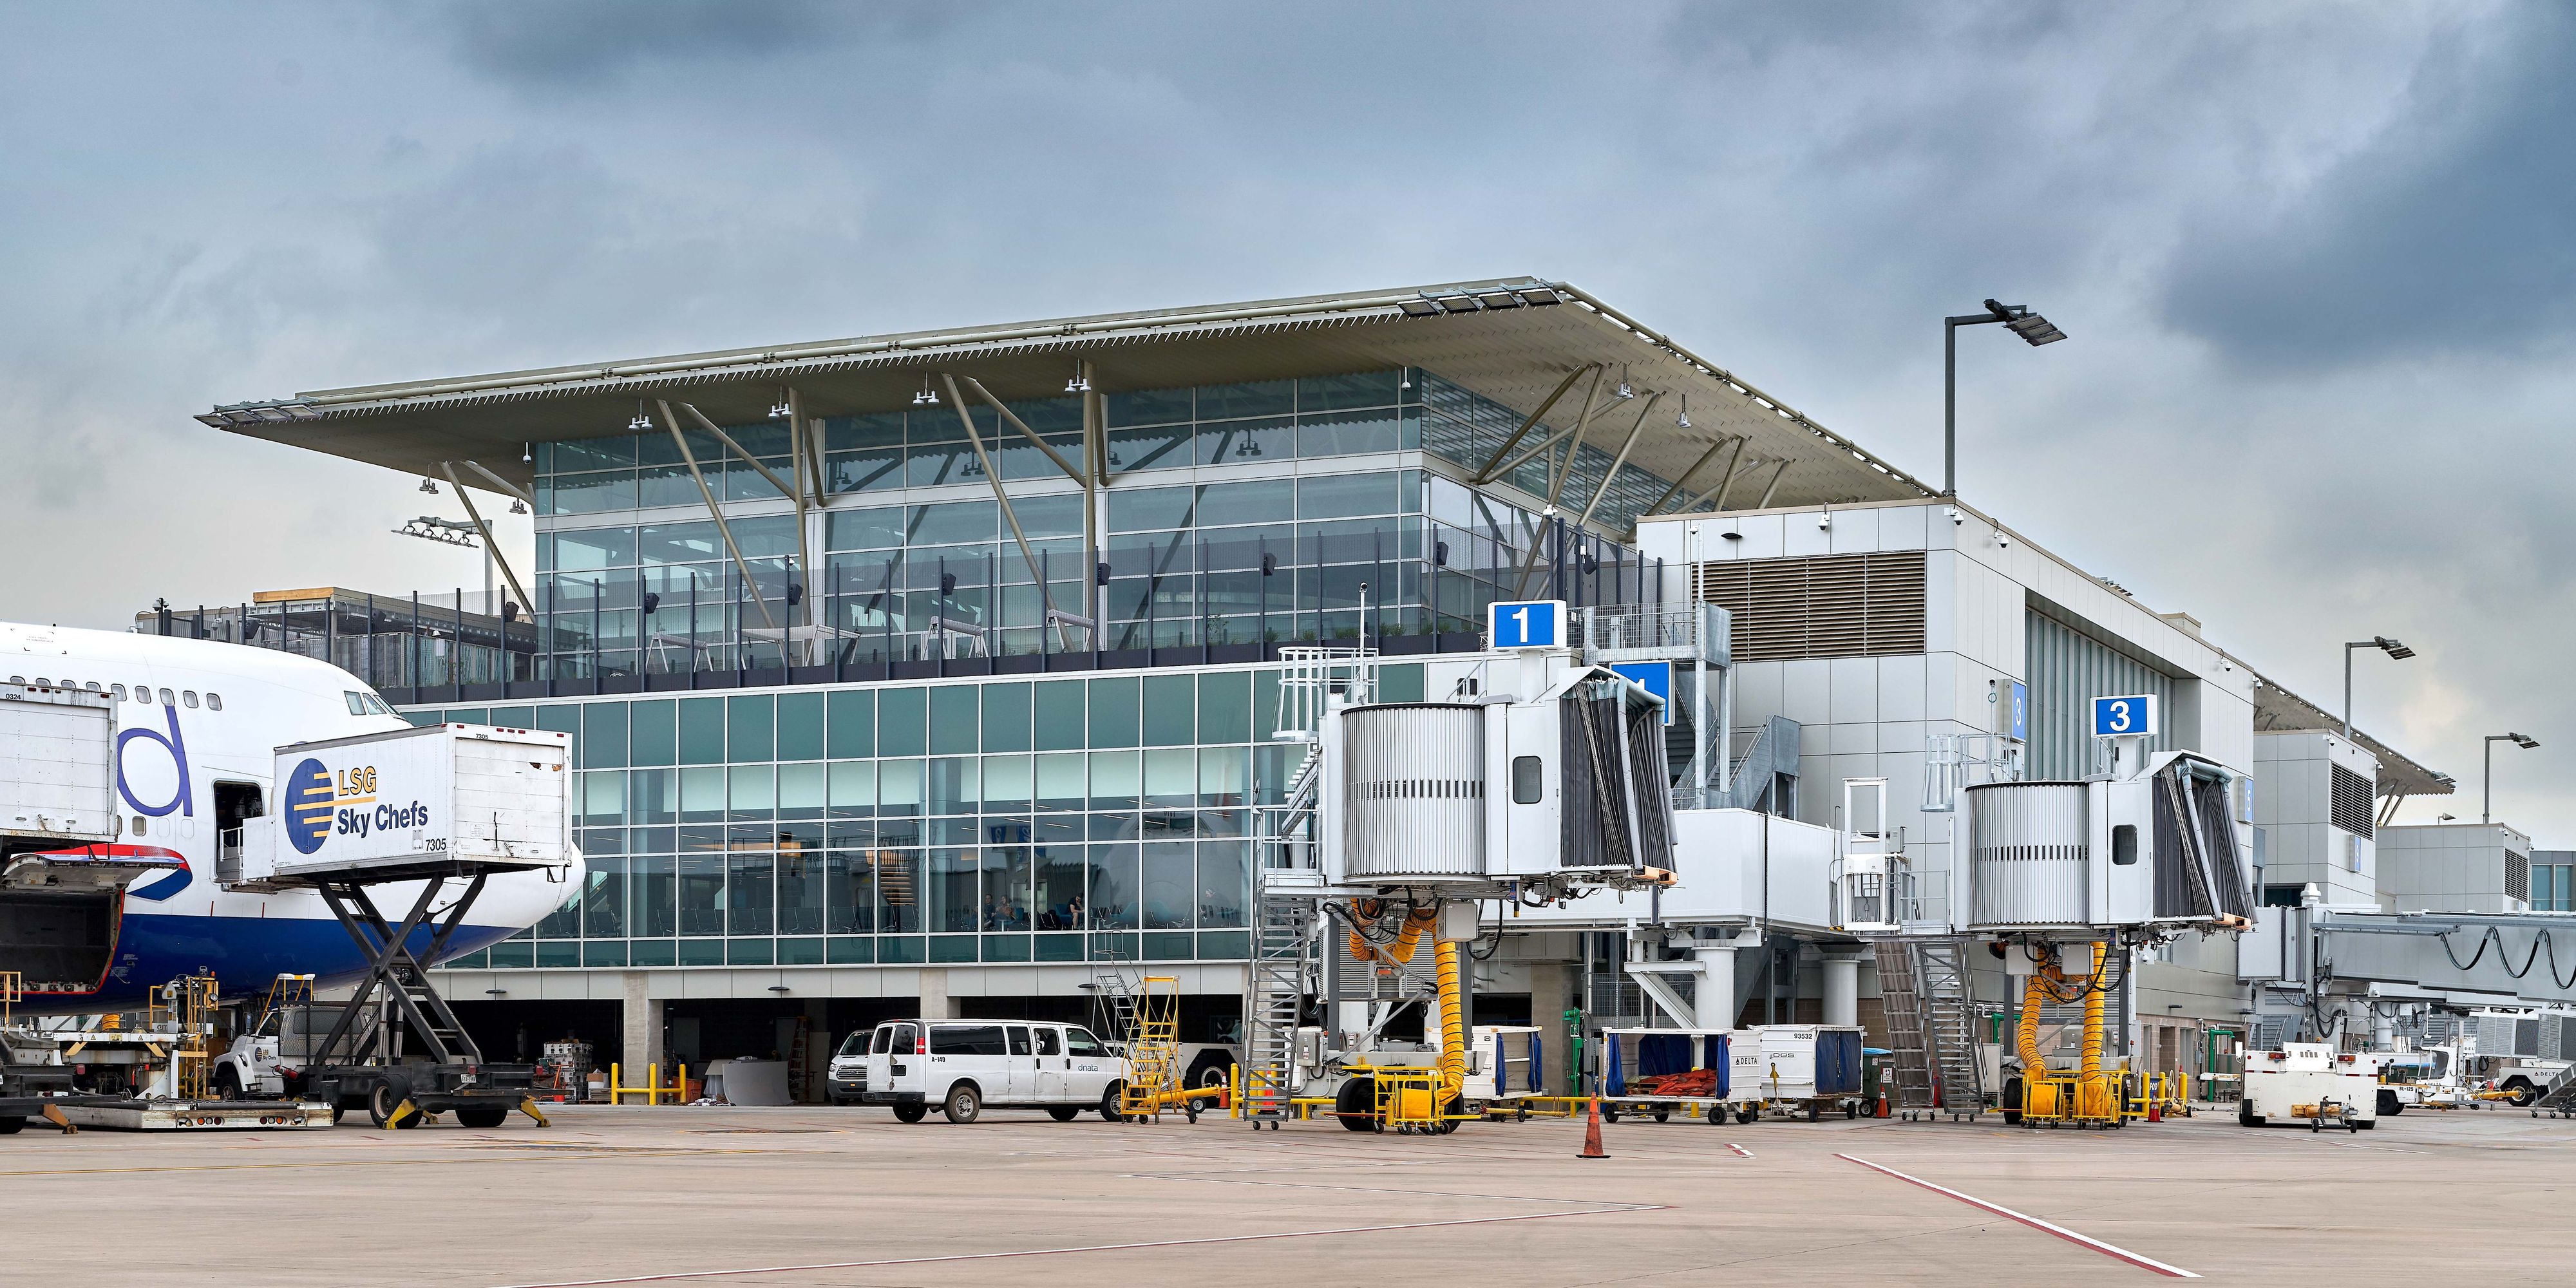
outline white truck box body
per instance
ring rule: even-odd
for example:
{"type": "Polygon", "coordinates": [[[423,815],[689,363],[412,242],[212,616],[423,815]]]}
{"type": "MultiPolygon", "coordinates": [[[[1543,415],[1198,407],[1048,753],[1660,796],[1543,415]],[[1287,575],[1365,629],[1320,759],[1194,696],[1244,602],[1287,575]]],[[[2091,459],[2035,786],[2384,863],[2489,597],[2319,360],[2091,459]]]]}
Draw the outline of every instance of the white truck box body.
{"type": "Polygon", "coordinates": [[[106,843],[116,838],[119,815],[114,798],[115,721],[113,705],[106,695],[49,686],[0,683],[0,834],[63,840],[68,843],[106,843]]]}
{"type": "Polygon", "coordinates": [[[2342,1053],[2329,1043],[2284,1043],[2278,1051],[2248,1051],[2244,1058],[2242,1090],[2245,1114],[2271,1122],[2305,1121],[2293,1111],[2296,1106],[2317,1106],[2330,1101],[2342,1107],[2344,1119],[2363,1122],[2375,1121],[2381,1068],[2388,1058],[2384,1053],[2342,1053]]]}
{"type": "Polygon", "coordinates": [[[246,848],[244,876],[254,880],[454,858],[534,868],[562,864],[571,853],[568,734],[462,724],[445,724],[288,745],[275,752],[277,804],[271,845],[246,848]]]}

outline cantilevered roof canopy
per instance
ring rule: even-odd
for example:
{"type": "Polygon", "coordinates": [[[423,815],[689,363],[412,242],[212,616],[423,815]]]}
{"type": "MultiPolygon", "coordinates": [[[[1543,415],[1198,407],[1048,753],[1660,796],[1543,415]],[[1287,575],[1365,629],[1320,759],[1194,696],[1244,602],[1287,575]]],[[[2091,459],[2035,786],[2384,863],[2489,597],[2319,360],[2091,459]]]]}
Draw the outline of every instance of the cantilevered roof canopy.
{"type": "MultiPolygon", "coordinates": [[[[626,434],[640,397],[688,401],[722,425],[765,420],[783,387],[793,386],[807,415],[831,416],[905,410],[932,371],[975,377],[1004,400],[1061,396],[1076,359],[1092,364],[1092,386],[1106,393],[1411,366],[1430,370],[1528,416],[1585,364],[1607,364],[1603,401],[1623,374],[1639,395],[1663,392],[1630,458],[1639,467],[1674,480],[1731,435],[1745,435],[1744,473],[1786,462],[1772,505],[1911,499],[1935,492],[1726,371],[1566,284],[1521,278],[1362,293],[1072,318],[307,392],[283,399],[220,406],[196,419],[218,428],[414,473],[435,474],[441,462],[472,460],[523,486],[531,482],[521,444],[626,434]],[[1686,394],[1691,428],[1675,423],[1686,394]]],[[[1636,417],[1614,405],[1595,417],[1590,442],[1623,439],[1636,417]]],[[[1545,422],[1563,429],[1577,419],[1588,376],[1558,401],[1545,422]]],[[[1733,449],[1692,478],[1693,491],[1714,487],[1733,449]]]]}
{"type": "MultiPolygon", "coordinates": [[[[2255,693],[2255,729],[2260,732],[2329,732],[2341,735],[2343,721],[2315,704],[2257,673],[2259,685],[2255,693]]],[[[2351,734],[2351,742],[2373,753],[2379,760],[2376,788],[2378,796],[2450,795],[2457,791],[2453,778],[2422,765],[2356,727],[2351,734]]]]}

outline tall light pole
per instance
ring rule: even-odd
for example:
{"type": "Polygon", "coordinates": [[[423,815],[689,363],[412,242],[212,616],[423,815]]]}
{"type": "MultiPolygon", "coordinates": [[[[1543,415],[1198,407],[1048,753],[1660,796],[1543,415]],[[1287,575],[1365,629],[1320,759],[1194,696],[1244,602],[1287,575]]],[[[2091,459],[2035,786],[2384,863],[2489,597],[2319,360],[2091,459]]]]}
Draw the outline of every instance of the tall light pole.
{"type": "Polygon", "coordinates": [[[2394,660],[2404,660],[2415,656],[2415,651],[2396,640],[2382,636],[2368,641],[2350,642],[2345,645],[2344,674],[2343,737],[2349,744],[2352,736],[2351,728],[2353,656],[2354,650],[2376,648],[2385,652],[2394,660]]]}
{"type": "Polygon", "coordinates": [[[2510,741],[2523,749],[2536,749],[2539,745],[2537,741],[2522,733],[2510,732],[2502,735],[2489,735],[2484,738],[2482,784],[2482,823],[2492,823],[2492,745],[2499,741],[2510,741]]]}
{"type": "Polygon", "coordinates": [[[2005,325],[2035,348],[2067,338],[2062,331],[2044,317],[2021,305],[2003,305],[1990,298],[1984,301],[1988,313],[1945,317],[1945,376],[1944,497],[1956,497],[1955,474],[1956,332],[1962,326],[1996,323],[2005,325]]]}

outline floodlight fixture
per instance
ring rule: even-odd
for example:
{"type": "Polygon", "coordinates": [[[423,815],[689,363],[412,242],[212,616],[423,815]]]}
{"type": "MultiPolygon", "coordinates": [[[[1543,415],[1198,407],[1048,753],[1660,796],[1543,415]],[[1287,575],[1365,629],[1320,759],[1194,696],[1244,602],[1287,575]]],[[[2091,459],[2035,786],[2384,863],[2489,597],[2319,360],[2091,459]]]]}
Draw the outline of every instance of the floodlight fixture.
{"type": "Polygon", "coordinates": [[[1677,428],[1686,429],[1692,428],[1692,423],[1687,413],[1687,395],[1683,394],[1681,398],[1681,403],[1676,422],[1677,428]]]}
{"type": "Polygon", "coordinates": [[[2523,749],[2538,749],[2538,741],[2520,732],[2509,732],[2504,734],[2485,736],[2483,742],[2482,801],[2482,823],[2492,823],[2492,746],[2499,741],[2508,741],[2523,749]]]}
{"type": "Polygon", "coordinates": [[[418,490],[425,494],[436,495],[438,490],[434,481],[424,476],[420,482],[418,490]]]}
{"type": "Polygon", "coordinates": [[[1956,334],[1960,327],[2000,322],[2035,348],[2067,338],[2062,330],[2024,305],[2005,305],[1990,297],[1983,301],[1986,313],[1945,317],[1945,408],[1943,497],[1956,496],[1956,334]]]}
{"type": "Polygon", "coordinates": [[[2415,656],[2415,651],[2395,639],[2383,636],[2375,636],[2370,640],[2349,642],[2345,645],[2343,737],[2349,742],[2352,737],[2351,713],[2352,703],[2352,657],[2356,650],[2379,649],[2395,660],[2404,660],[2415,656]]]}
{"type": "Polygon", "coordinates": [[[639,433],[650,432],[655,426],[647,412],[644,404],[640,399],[635,414],[630,420],[627,427],[630,431],[639,433]]]}
{"type": "Polygon", "coordinates": [[[2386,637],[2374,637],[2373,643],[2395,660],[2403,660],[2415,656],[2415,651],[2397,640],[2386,637]]]}

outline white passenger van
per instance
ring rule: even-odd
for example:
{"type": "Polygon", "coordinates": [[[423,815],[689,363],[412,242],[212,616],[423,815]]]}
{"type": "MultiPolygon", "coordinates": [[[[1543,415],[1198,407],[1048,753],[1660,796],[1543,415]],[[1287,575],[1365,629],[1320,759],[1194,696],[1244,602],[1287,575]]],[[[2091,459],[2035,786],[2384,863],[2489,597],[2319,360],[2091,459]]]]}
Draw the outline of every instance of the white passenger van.
{"type": "Polygon", "coordinates": [[[1070,1121],[1087,1107],[1116,1122],[1127,1072],[1126,1062],[1079,1025],[1039,1022],[910,1019],[881,1024],[870,1034],[854,1034],[831,1063],[832,1096],[838,1101],[890,1106],[900,1122],[920,1122],[935,1104],[952,1123],[974,1122],[984,1106],[1045,1109],[1058,1121],[1070,1121]]]}

